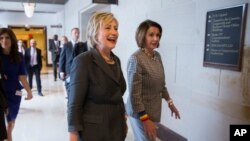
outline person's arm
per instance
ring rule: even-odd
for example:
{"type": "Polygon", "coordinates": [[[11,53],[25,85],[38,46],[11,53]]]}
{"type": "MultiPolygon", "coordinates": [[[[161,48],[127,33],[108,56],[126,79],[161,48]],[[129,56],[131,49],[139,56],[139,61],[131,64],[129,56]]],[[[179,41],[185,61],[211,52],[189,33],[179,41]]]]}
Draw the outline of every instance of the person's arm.
{"type": "Polygon", "coordinates": [[[86,97],[89,85],[88,79],[88,67],[91,64],[87,63],[84,63],[87,61],[88,63],[88,58],[75,58],[72,64],[70,76],[70,92],[68,95],[68,111],[67,109],[68,115],[68,131],[70,136],[72,136],[72,140],[73,139],[78,136],[77,132],[83,130],[82,124],[83,120],[83,114],[84,104],[86,97]],[[84,69],[81,68],[86,68],[84,69]]]}
{"type": "Polygon", "coordinates": [[[41,50],[39,48],[39,61],[38,59],[39,63],[38,61],[40,72],[42,68],[42,59],[41,50]]]}
{"type": "Polygon", "coordinates": [[[169,109],[170,107],[171,112],[171,116],[175,116],[176,119],[180,119],[180,114],[178,110],[175,106],[172,99],[169,97],[163,97],[166,101],[168,104],[169,109]]]}
{"type": "Polygon", "coordinates": [[[76,132],[69,132],[69,141],[78,141],[78,133],[76,132]]]}
{"type": "Polygon", "coordinates": [[[135,56],[131,56],[128,62],[127,69],[128,86],[131,86],[131,89],[129,93],[131,94],[131,101],[133,109],[133,111],[138,113],[142,111],[145,111],[145,108],[142,99],[142,70],[140,65],[136,57],[135,56]]]}
{"type": "Polygon", "coordinates": [[[25,100],[29,100],[33,98],[32,92],[28,84],[27,80],[26,75],[19,75],[19,80],[22,84],[27,93],[27,98],[26,96],[25,100]]]}
{"type": "Polygon", "coordinates": [[[65,44],[62,49],[60,54],[59,63],[59,73],[61,80],[63,80],[64,82],[65,78],[65,74],[66,60],[66,52],[67,44],[65,44]]]}
{"type": "Polygon", "coordinates": [[[131,87],[132,89],[130,93],[131,93],[131,101],[134,113],[135,112],[137,112],[143,125],[145,132],[152,140],[155,140],[156,136],[156,131],[157,127],[153,121],[151,121],[149,115],[146,113],[142,98],[142,70],[140,64],[135,56],[131,56],[131,57],[128,62],[127,72],[128,74],[128,84],[129,86],[132,85],[131,87]]]}
{"type": "Polygon", "coordinates": [[[54,41],[53,39],[49,39],[49,52],[50,50],[53,54],[53,45],[52,45],[54,41]]]}
{"type": "Polygon", "coordinates": [[[0,108],[5,109],[3,110],[7,109],[7,102],[6,97],[4,93],[3,84],[2,86],[2,81],[0,78],[0,108]]]}
{"type": "MultiPolygon", "coordinates": [[[[167,89],[165,79],[164,81],[164,86],[162,92],[162,96],[166,101],[167,102],[169,107],[171,111],[171,116],[175,115],[176,120],[177,119],[180,119],[180,114],[178,110],[175,106],[172,99],[171,98],[167,89]]],[[[158,56],[162,65],[163,70],[164,69],[163,66],[160,55],[158,53],[158,56]]],[[[164,70],[162,71],[164,72],[164,70]]],[[[165,75],[164,76],[165,78],[165,75]]]]}

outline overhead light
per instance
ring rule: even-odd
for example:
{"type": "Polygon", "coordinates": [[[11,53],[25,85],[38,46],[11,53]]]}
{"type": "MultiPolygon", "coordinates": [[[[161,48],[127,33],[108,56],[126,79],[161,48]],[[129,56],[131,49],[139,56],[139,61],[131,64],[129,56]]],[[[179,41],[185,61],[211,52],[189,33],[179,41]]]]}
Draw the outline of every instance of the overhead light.
{"type": "Polygon", "coordinates": [[[29,18],[31,18],[33,16],[36,4],[34,3],[36,2],[28,2],[30,1],[23,3],[25,15],[29,18]]]}

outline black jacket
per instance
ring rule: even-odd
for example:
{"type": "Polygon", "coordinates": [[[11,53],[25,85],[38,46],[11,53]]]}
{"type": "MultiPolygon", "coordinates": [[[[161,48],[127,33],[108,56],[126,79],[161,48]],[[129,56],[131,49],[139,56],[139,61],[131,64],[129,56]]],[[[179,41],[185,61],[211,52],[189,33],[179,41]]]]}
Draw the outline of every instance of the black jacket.
{"type": "Polygon", "coordinates": [[[1,72],[0,77],[0,109],[6,109],[7,108],[7,104],[6,97],[4,91],[3,84],[4,78],[3,71],[2,66],[3,68],[2,63],[0,59],[0,74],[1,72]]]}
{"type": "Polygon", "coordinates": [[[78,43],[77,43],[73,51],[73,58],[74,58],[78,55],[88,50],[87,43],[88,42],[80,42],[78,43]]]}

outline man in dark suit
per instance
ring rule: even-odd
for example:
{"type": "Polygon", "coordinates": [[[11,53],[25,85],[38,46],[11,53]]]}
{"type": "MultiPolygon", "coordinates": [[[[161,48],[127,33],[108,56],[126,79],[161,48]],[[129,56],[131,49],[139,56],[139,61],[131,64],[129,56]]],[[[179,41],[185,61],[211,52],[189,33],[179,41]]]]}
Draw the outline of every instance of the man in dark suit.
{"type": "Polygon", "coordinates": [[[80,42],[76,44],[74,49],[73,52],[73,57],[72,55],[73,59],[80,54],[86,51],[88,51],[88,49],[87,42],[80,42]]]}
{"type": "Polygon", "coordinates": [[[51,53],[52,63],[53,67],[54,79],[55,82],[57,79],[57,64],[59,60],[59,53],[60,41],[58,40],[58,36],[56,33],[53,38],[54,39],[50,39],[49,42],[49,50],[51,53]]]}
{"type": "Polygon", "coordinates": [[[38,95],[43,96],[41,89],[42,89],[41,84],[40,72],[42,68],[42,61],[41,50],[37,48],[36,49],[37,44],[35,39],[31,39],[30,42],[30,48],[26,49],[25,52],[25,59],[26,69],[28,73],[28,78],[30,87],[32,90],[32,84],[33,74],[35,74],[36,80],[37,85],[38,95]]]}
{"type": "Polygon", "coordinates": [[[61,52],[59,60],[59,65],[60,77],[64,82],[65,80],[65,86],[67,90],[67,94],[69,93],[69,89],[70,75],[71,65],[74,57],[80,53],[81,51],[85,51],[87,50],[87,46],[85,47],[83,47],[84,43],[80,42],[78,42],[79,36],[79,28],[73,28],[71,31],[71,35],[72,37],[71,41],[67,42],[64,46],[61,52]]]}

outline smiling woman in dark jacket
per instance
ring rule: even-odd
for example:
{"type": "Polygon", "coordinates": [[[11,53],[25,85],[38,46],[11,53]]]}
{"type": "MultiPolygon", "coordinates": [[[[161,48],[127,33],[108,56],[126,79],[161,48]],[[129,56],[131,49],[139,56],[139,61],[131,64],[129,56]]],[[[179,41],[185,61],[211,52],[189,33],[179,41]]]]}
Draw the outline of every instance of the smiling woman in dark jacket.
{"type": "Polygon", "coordinates": [[[68,105],[68,129],[70,133],[71,141],[124,141],[126,136],[126,129],[125,110],[122,97],[126,89],[125,80],[121,68],[120,62],[117,56],[113,54],[111,50],[114,49],[118,38],[118,23],[111,13],[95,13],[90,19],[88,24],[87,39],[88,44],[92,49],[77,56],[72,63],[70,78],[70,89],[68,105]]]}

